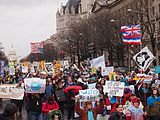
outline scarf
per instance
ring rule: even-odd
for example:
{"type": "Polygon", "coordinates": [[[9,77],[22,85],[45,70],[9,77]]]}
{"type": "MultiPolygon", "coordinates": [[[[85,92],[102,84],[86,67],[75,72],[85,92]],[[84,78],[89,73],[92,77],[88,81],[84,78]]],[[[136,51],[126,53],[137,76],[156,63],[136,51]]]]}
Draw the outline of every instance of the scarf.
{"type": "Polygon", "coordinates": [[[147,100],[147,106],[148,104],[151,108],[153,106],[155,102],[160,102],[160,97],[155,98],[152,96],[150,96],[147,100]]]}
{"type": "Polygon", "coordinates": [[[88,110],[88,120],[94,120],[94,118],[92,110],[88,110]]]}
{"type": "Polygon", "coordinates": [[[142,108],[141,107],[135,108],[132,104],[131,107],[130,105],[128,109],[135,115],[143,115],[144,113],[142,108]]]}

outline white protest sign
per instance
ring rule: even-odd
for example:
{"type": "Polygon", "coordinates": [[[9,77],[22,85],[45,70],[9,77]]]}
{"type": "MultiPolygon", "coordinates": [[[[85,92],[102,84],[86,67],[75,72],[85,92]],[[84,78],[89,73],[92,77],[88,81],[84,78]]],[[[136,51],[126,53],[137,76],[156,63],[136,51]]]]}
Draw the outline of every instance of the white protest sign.
{"type": "Polygon", "coordinates": [[[104,89],[104,93],[106,93],[106,91],[109,95],[116,96],[123,96],[124,94],[124,82],[114,81],[106,81],[106,83],[104,89]]]}
{"type": "Polygon", "coordinates": [[[104,76],[108,75],[112,72],[114,71],[114,67],[113,66],[111,67],[103,67],[102,70],[102,76],[104,76]]]}
{"type": "Polygon", "coordinates": [[[100,99],[99,98],[99,91],[96,89],[88,89],[84,90],[79,90],[79,93],[81,97],[80,101],[92,101],[100,99]]]}
{"type": "Polygon", "coordinates": [[[15,70],[14,66],[9,66],[9,74],[11,75],[15,75],[15,70]]]}
{"type": "Polygon", "coordinates": [[[88,89],[95,89],[96,87],[96,83],[91,83],[93,84],[86,84],[88,85],[88,89]]]}
{"type": "Polygon", "coordinates": [[[103,55],[99,57],[91,60],[90,63],[91,63],[91,67],[95,67],[97,70],[100,66],[101,68],[105,67],[105,59],[104,55],[103,55]]]}
{"type": "Polygon", "coordinates": [[[28,73],[28,67],[22,66],[22,73],[28,73]]]}
{"type": "Polygon", "coordinates": [[[46,79],[34,78],[28,78],[24,79],[25,88],[25,92],[28,93],[44,93],[45,92],[46,84],[46,79]]]}
{"type": "Polygon", "coordinates": [[[54,72],[54,68],[52,63],[50,62],[46,63],[45,64],[45,71],[49,74],[53,74],[54,72]]]}
{"type": "Polygon", "coordinates": [[[0,76],[4,76],[4,61],[0,61],[0,76]]]}
{"type": "Polygon", "coordinates": [[[147,46],[143,48],[140,52],[136,54],[133,58],[138,66],[144,71],[146,71],[149,66],[155,58],[148,48],[147,46]]]}
{"type": "Polygon", "coordinates": [[[1,85],[0,86],[0,98],[4,98],[13,99],[22,100],[24,96],[24,88],[19,87],[21,88],[17,88],[17,84],[3,84],[1,85]]]}

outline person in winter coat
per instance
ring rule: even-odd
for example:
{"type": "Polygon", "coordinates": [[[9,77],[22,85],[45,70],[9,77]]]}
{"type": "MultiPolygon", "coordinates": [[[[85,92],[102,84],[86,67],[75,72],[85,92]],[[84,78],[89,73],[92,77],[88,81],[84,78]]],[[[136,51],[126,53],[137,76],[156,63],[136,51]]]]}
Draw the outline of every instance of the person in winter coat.
{"type": "Polygon", "coordinates": [[[52,110],[59,110],[59,106],[57,102],[55,100],[53,96],[49,96],[47,102],[43,103],[42,110],[42,111],[44,114],[44,120],[48,120],[48,113],[52,110]]]}
{"type": "Polygon", "coordinates": [[[117,103],[116,106],[116,111],[112,113],[108,120],[126,120],[126,117],[124,113],[123,115],[123,106],[121,104],[117,103]]]}
{"type": "Polygon", "coordinates": [[[28,94],[29,100],[29,120],[42,120],[42,116],[41,112],[42,108],[42,101],[41,103],[42,99],[41,100],[42,96],[39,95],[41,94],[35,93],[33,94],[28,94]]]}
{"type": "Polygon", "coordinates": [[[10,103],[6,105],[4,109],[4,111],[1,115],[0,113],[0,120],[16,120],[17,107],[14,103],[10,103]]]}
{"type": "Polygon", "coordinates": [[[126,112],[127,120],[144,120],[144,116],[148,115],[147,114],[147,113],[143,111],[143,110],[140,106],[140,99],[138,98],[134,98],[130,101],[132,101],[132,105],[129,106],[127,111],[126,112]]]}
{"type": "Polygon", "coordinates": [[[98,102],[96,107],[94,109],[92,106],[92,102],[88,102],[86,103],[86,107],[85,107],[82,109],[80,109],[80,106],[78,101],[75,106],[76,112],[81,116],[81,120],[96,120],[98,114],[100,114],[103,108],[104,105],[101,101],[100,103],[98,102]]]}
{"type": "Polygon", "coordinates": [[[160,97],[159,93],[157,89],[153,89],[152,94],[147,100],[147,109],[148,115],[150,120],[160,120],[160,97]]]}

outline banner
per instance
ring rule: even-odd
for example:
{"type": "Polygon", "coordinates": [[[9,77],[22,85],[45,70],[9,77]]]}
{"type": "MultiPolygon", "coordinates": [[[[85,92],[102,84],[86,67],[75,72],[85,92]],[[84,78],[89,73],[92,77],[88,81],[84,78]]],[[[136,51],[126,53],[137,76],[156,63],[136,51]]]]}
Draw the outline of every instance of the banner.
{"type": "Polygon", "coordinates": [[[17,84],[4,84],[0,85],[0,98],[14,99],[21,100],[23,99],[24,95],[24,88],[17,88],[17,86],[16,88],[17,84]]]}
{"type": "Polygon", "coordinates": [[[155,74],[159,74],[160,72],[160,66],[155,66],[155,74]]]}
{"type": "Polygon", "coordinates": [[[53,74],[54,72],[53,64],[50,62],[46,63],[45,64],[45,71],[49,74],[53,74]]]}
{"type": "Polygon", "coordinates": [[[22,66],[22,73],[28,73],[28,67],[24,66],[22,66]]]}
{"type": "Polygon", "coordinates": [[[0,76],[4,76],[4,61],[0,61],[0,76]]]}
{"type": "Polygon", "coordinates": [[[133,58],[138,66],[144,71],[146,71],[149,66],[151,63],[155,58],[148,48],[147,46],[143,48],[140,52],[136,54],[133,58]]]}
{"type": "Polygon", "coordinates": [[[104,55],[103,55],[99,57],[91,60],[90,63],[91,63],[91,67],[95,67],[97,70],[99,67],[103,68],[101,67],[105,67],[105,59],[104,55]]]}
{"type": "Polygon", "coordinates": [[[102,70],[102,76],[106,76],[110,74],[110,73],[114,71],[114,67],[113,66],[111,67],[103,67],[102,70]]]}
{"type": "Polygon", "coordinates": [[[123,96],[124,94],[124,82],[114,81],[106,81],[106,83],[104,89],[104,93],[106,93],[106,91],[109,95],[116,96],[123,96]]]}
{"type": "Polygon", "coordinates": [[[46,80],[45,79],[35,78],[27,78],[25,79],[24,80],[25,88],[25,92],[28,93],[44,93],[45,91],[46,84],[46,80]]]}
{"type": "Polygon", "coordinates": [[[99,91],[100,90],[94,89],[89,89],[85,90],[79,90],[79,93],[81,97],[80,101],[92,101],[99,100],[99,94],[100,96],[99,91]]]}

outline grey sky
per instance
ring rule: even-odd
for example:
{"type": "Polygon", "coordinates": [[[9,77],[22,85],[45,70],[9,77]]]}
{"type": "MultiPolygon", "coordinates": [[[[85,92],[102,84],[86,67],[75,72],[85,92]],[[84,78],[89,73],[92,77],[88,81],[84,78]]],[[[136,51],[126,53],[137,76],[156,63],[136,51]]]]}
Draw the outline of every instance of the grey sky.
{"type": "Polygon", "coordinates": [[[45,40],[46,39],[51,35],[56,32],[56,14],[57,8],[60,8],[61,4],[61,3],[65,3],[68,1],[66,0],[0,0],[0,40],[5,48],[6,53],[8,53],[9,49],[11,49],[12,43],[18,55],[19,56],[23,56],[23,57],[30,53],[30,42],[45,40]]]}

